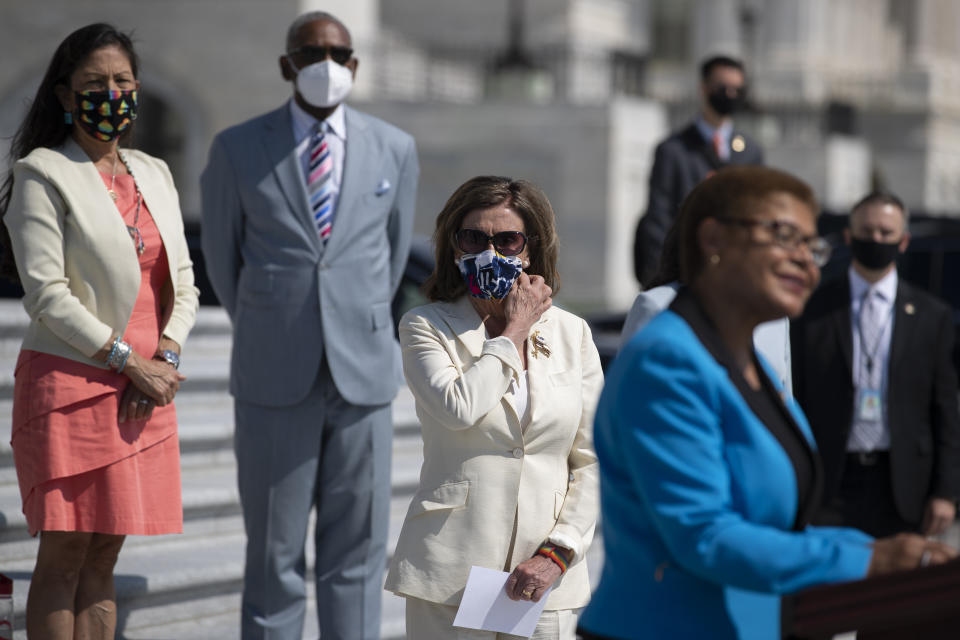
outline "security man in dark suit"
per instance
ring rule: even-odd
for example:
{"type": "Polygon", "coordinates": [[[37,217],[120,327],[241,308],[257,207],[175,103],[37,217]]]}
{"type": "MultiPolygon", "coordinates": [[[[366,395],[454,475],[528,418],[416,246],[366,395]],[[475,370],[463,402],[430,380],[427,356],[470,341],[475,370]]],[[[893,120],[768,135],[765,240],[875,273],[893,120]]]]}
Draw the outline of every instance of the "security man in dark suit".
{"type": "Polygon", "coordinates": [[[848,273],[820,286],[791,330],[794,393],[810,421],[825,468],[825,489],[818,524],[840,524],[857,528],[879,537],[910,530],[934,536],[948,529],[956,514],[956,499],[960,494],[960,418],[957,379],[951,360],[955,335],[951,309],[945,303],[899,279],[894,259],[908,247],[907,210],[895,195],[877,192],[864,197],[853,209],[844,235],[853,257],[848,273]]]}
{"type": "Polygon", "coordinates": [[[734,128],[732,116],[745,103],[746,79],[743,64],[738,60],[725,56],[715,56],[704,61],[701,66],[701,83],[700,87],[701,111],[695,120],[660,143],[656,150],[650,177],[648,208],[637,226],[634,250],[635,275],[643,286],[649,283],[656,271],[663,242],[684,198],[701,180],[727,164],[763,164],[763,152],[759,145],[734,128]]]}

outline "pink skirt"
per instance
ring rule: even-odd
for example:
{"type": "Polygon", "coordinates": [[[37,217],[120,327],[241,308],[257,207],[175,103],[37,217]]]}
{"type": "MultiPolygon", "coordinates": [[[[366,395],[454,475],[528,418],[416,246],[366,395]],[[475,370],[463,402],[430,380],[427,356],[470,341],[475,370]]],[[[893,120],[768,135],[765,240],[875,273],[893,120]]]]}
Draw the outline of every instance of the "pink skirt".
{"type": "Polygon", "coordinates": [[[64,358],[32,351],[23,351],[17,361],[12,444],[25,515],[31,536],[43,530],[93,532],[118,535],[134,534],[147,535],[182,532],[182,515],[179,448],[174,404],[156,408],[149,420],[118,422],[119,400],[126,382],[125,377],[64,358]]]}

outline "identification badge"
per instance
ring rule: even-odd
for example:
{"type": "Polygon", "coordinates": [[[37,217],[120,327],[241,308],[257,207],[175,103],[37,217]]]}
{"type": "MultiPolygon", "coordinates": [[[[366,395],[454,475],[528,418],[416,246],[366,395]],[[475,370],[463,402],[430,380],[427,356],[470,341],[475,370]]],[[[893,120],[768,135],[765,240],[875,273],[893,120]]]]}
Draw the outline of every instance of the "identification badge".
{"type": "Polygon", "coordinates": [[[864,421],[878,421],[882,419],[881,398],[879,390],[869,389],[862,389],[859,391],[858,410],[858,419],[864,421]]]}

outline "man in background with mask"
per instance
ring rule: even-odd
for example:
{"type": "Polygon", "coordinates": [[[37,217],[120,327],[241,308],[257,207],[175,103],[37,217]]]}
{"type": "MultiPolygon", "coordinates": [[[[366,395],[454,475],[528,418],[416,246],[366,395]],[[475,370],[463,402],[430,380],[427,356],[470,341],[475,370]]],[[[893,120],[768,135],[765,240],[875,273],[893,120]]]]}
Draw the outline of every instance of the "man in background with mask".
{"type": "Polygon", "coordinates": [[[292,22],[279,64],[284,79],[292,83],[293,98],[274,111],[228,129],[215,137],[201,182],[203,202],[203,246],[209,278],[234,329],[230,390],[235,399],[235,437],[239,490],[248,540],[242,604],[242,639],[301,639],[305,613],[305,541],[311,507],[316,504],[316,597],[320,631],[323,639],[378,639],[390,500],[391,404],[397,390],[397,361],[391,303],[409,253],[419,168],[413,138],[393,126],[343,105],[357,70],[348,29],[332,15],[313,11],[292,22]]]}
{"type": "Polygon", "coordinates": [[[937,536],[952,524],[960,491],[960,418],[957,395],[957,377],[952,364],[954,333],[951,307],[899,279],[895,260],[908,246],[907,209],[895,195],[876,191],[863,198],[852,210],[844,236],[853,257],[848,273],[820,286],[791,328],[794,392],[811,425],[824,466],[823,502],[816,524],[853,526],[879,538],[908,530],[937,536]]]}
{"type": "Polygon", "coordinates": [[[649,182],[649,198],[647,210],[637,226],[634,250],[635,276],[645,288],[655,275],[665,237],[685,197],[701,180],[727,164],[763,164],[763,150],[743,133],[734,129],[733,114],[745,104],[746,80],[743,64],[738,60],[725,56],[714,56],[704,61],[700,68],[700,113],[694,121],[659,144],[656,150],[649,182]]]}

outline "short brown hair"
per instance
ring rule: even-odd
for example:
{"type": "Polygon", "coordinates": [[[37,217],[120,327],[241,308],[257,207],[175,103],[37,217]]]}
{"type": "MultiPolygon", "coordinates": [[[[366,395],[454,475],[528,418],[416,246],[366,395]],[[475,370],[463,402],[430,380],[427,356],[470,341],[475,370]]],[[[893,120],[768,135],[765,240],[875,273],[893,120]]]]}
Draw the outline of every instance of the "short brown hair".
{"type": "Polygon", "coordinates": [[[524,270],[531,275],[540,275],[555,293],[559,287],[559,278],[557,270],[557,237],[554,212],[544,192],[532,182],[497,176],[477,176],[462,184],[450,197],[437,217],[433,239],[435,246],[435,264],[433,272],[424,284],[424,293],[431,301],[453,301],[466,293],[466,286],[455,263],[455,233],[459,231],[464,217],[474,210],[506,205],[523,219],[528,242],[527,248],[531,265],[524,270]]]}
{"type": "Polygon", "coordinates": [[[905,230],[909,221],[909,211],[902,199],[892,192],[883,190],[876,190],[869,193],[862,198],[851,208],[848,220],[848,225],[854,213],[867,206],[874,205],[891,205],[897,208],[902,212],[905,230]]]}
{"type": "Polygon", "coordinates": [[[752,209],[774,194],[786,194],[794,197],[808,207],[815,216],[819,214],[819,206],[811,187],[795,176],[775,169],[758,166],[738,166],[723,168],[697,185],[683,202],[677,223],[679,227],[678,234],[680,273],[681,281],[689,285],[700,272],[705,262],[698,241],[698,229],[705,218],[745,218],[752,209]]]}

